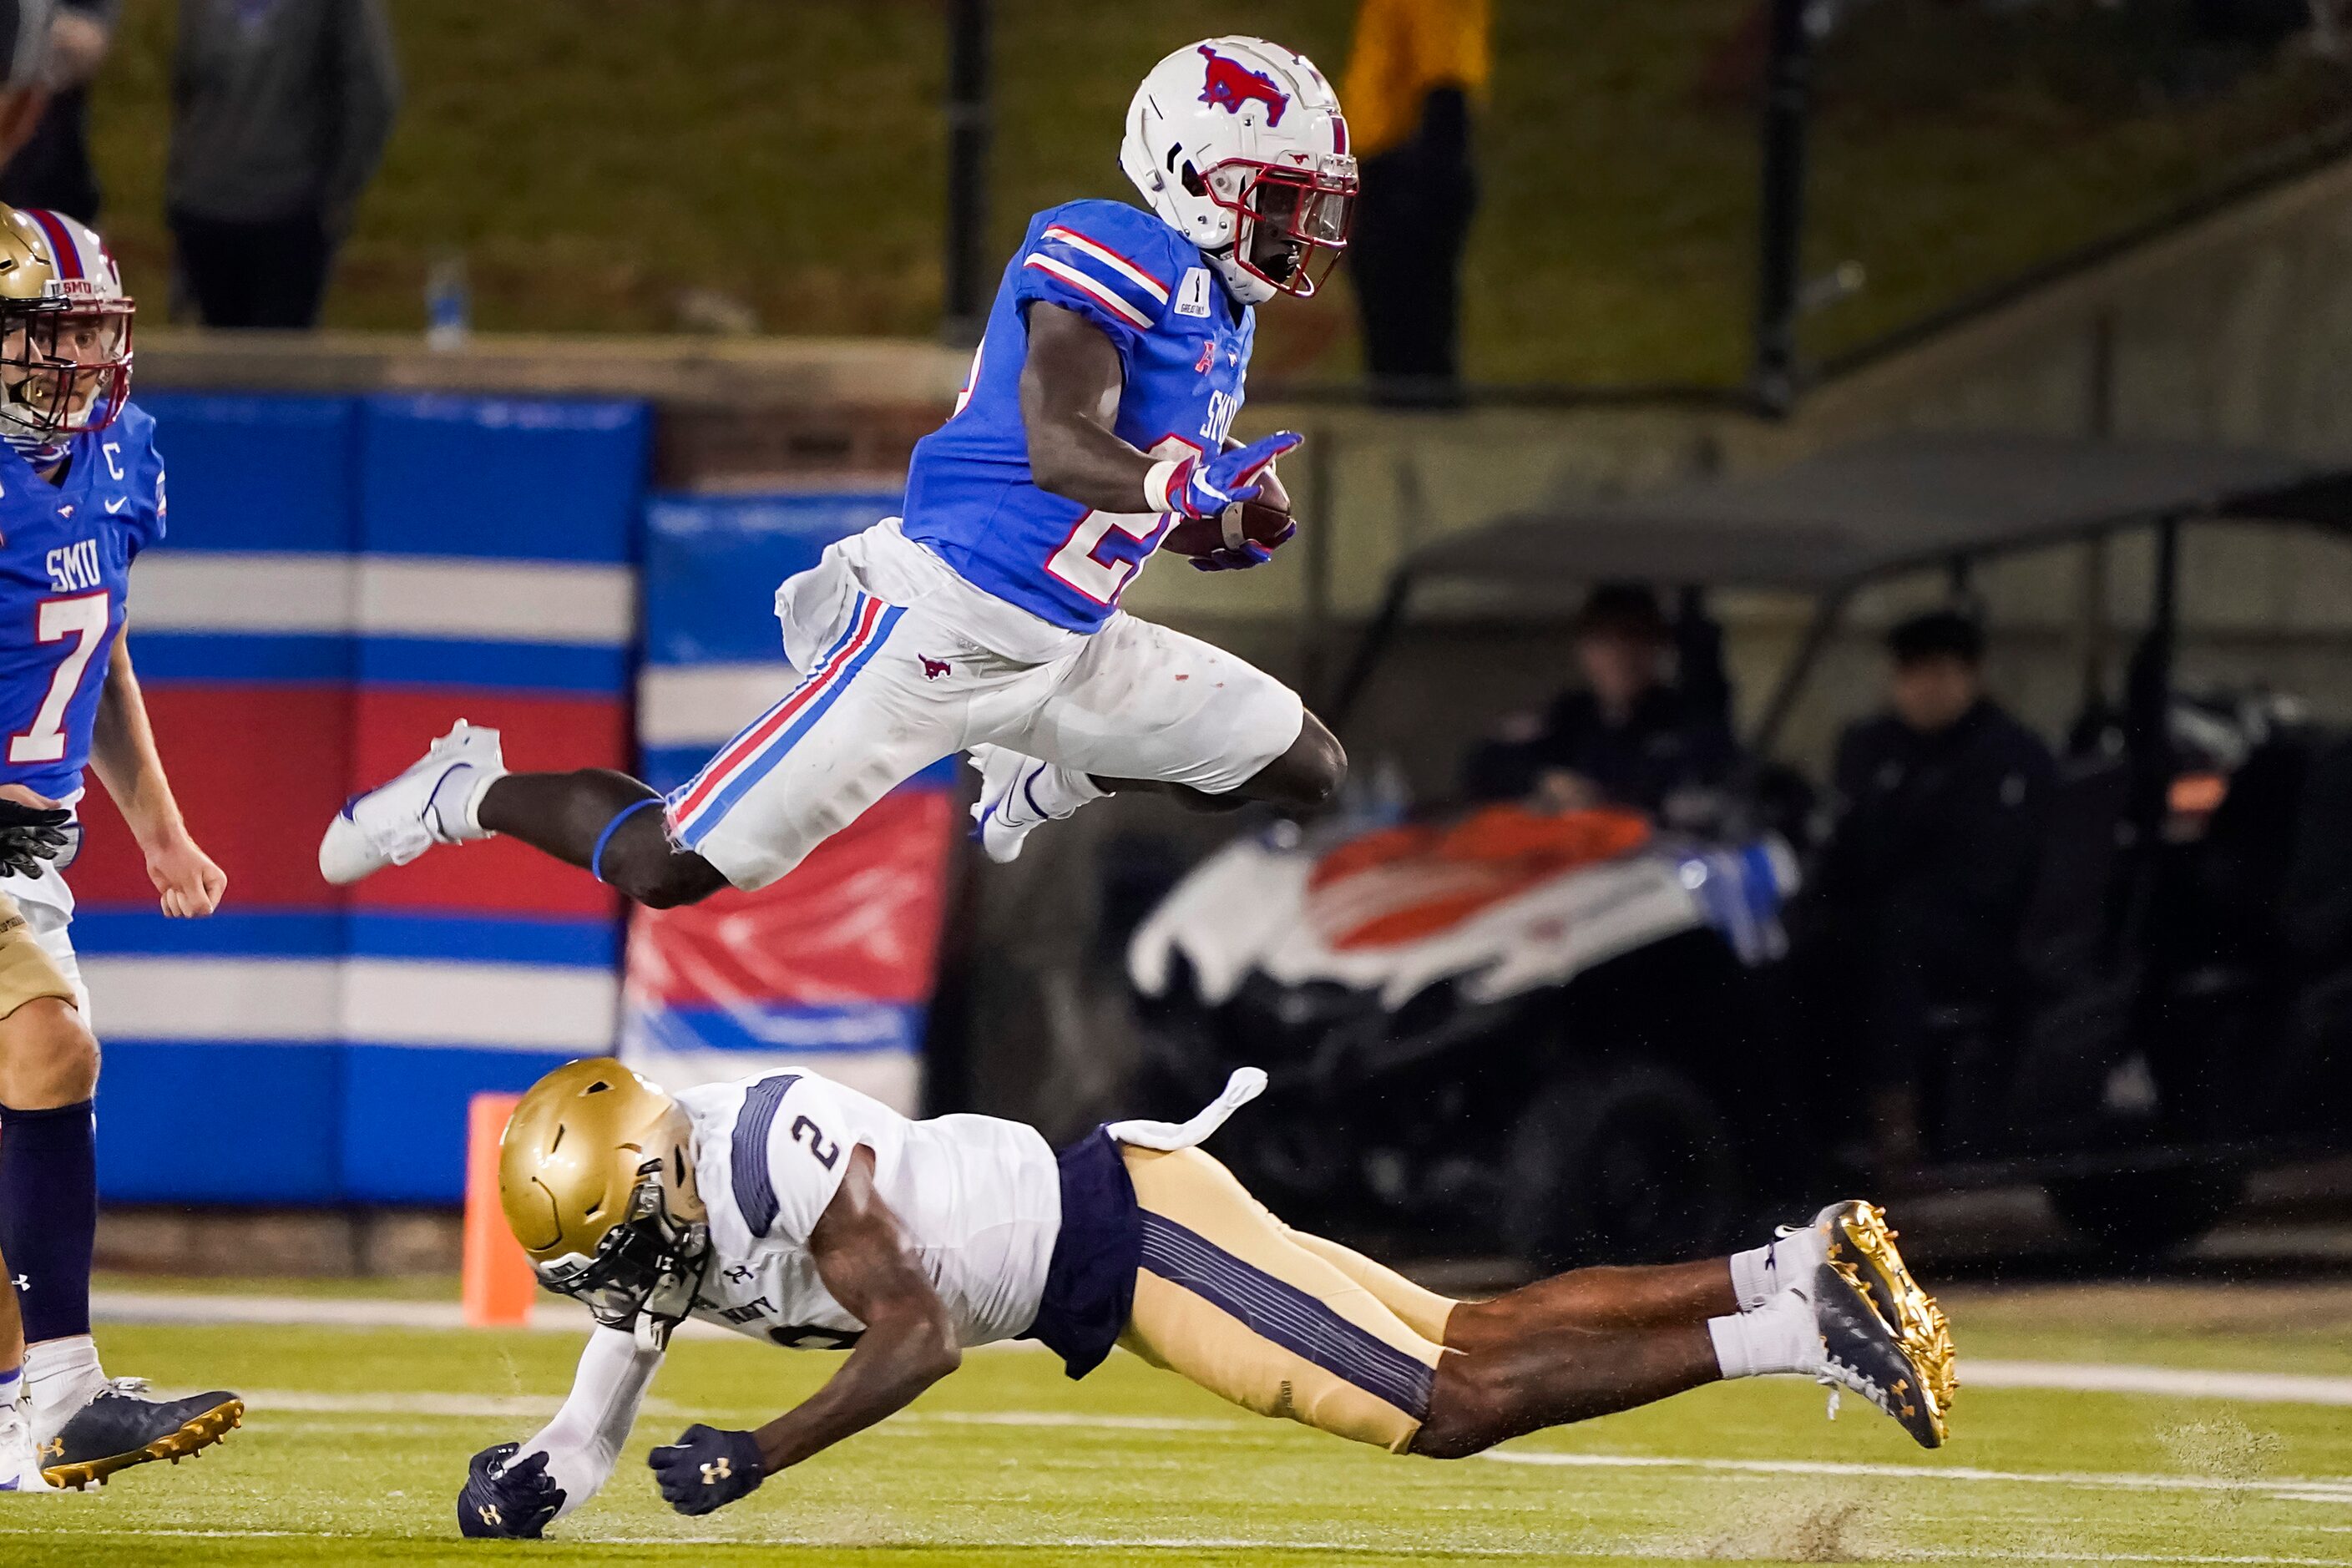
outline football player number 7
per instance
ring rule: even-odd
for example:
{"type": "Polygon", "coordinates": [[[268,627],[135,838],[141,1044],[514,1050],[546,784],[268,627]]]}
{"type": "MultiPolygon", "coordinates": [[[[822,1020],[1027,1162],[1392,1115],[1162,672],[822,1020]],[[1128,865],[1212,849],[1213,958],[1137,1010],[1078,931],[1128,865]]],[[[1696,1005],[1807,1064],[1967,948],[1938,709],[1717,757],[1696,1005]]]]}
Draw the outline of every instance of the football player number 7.
{"type": "Polygon", "coordinates": [[[64,724],[68,708],[108,628],[110,611],[109,592],[101,590],[81,595],[40,600],[36,625],[37,640],[42,644],[70,642],[53,674],[44,700],[28,728],[9,737],[8,760],[11,763],[58,762],[65,756],[67,742],[64,724]]]}

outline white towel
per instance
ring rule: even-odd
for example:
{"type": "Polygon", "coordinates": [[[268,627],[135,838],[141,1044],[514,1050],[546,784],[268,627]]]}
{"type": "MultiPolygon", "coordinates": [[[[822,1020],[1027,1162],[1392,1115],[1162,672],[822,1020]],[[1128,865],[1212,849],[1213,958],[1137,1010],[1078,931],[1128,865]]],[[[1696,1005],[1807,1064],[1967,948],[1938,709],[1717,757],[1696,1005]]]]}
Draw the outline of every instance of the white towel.
{"type": "Polygon", "coordinates": [[[1263,1092],[1268,1080],[1264,1070],[1255,1067],[1236,1068],[1218,1099],[1181,1124],[1138,1119],[1108,1123],[1107,1131],[1117,1142],[1166,1152],[1193,1147],[1213,1135],[1236,1110],[1263,1092]]]}

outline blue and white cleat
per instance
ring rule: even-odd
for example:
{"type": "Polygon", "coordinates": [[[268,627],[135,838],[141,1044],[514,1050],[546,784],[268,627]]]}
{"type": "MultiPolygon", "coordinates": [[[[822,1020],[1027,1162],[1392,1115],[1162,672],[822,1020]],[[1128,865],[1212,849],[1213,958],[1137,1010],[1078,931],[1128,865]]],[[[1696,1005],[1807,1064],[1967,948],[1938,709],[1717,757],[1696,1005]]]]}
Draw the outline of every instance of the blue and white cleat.
{"type": "Polygon", "coordinates": [[[319,847],[319,867],[325,880],[337,885],[350,884],[387,867],[406,864],[437,844],[455,844],[488,836],[467,821],[467,807],[474,791],[488,778],[505,772],[498,730],[471,726],[461,719],[448,734],[436,741],[423,759],[381,786],[353,797],[330,824],[319,847]]]}
{"type": "Polygon", "coordinates": [[[1006,864],[1017,858],[1028,832],[1045,822],[1064,819],[1076,812],[1078,802],[1056,812],[1048,808],[1060,793],[1047,777],[1053,765],[1002,746],[982,744],[970,748],[969,758],[982,778],[981,796],[971,811],[976,825],[972,834],[992,861],[1006,864]],[[1046,797],[1040,798],[1041,784],[1046,786],[1046,797]]]}
{"type": "Polygon", "coordinates": [[[19,1402],[0,1405],[0,1494],[25,1492],[51,1492],[60,1489],[50,1485],[42,1475],[27,1409],[19,1402]]]}

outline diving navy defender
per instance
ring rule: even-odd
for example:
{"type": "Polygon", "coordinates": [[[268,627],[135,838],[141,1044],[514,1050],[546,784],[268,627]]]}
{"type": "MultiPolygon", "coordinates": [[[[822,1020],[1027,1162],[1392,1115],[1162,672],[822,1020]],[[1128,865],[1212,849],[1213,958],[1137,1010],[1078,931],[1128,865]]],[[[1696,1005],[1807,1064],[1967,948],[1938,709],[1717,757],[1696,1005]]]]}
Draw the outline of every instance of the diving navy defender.
{"type": "Polygon", "coordinates": [[[93,1103],[100,1058],[70,934],[74,898],[61,873],[79,838],[71,809],[93,770],[134,834],[166,917],[209,916],[226,879],[188,834],[163,767],[124,638],[130,564],[165,531],[164,474],[148,415],[128,402],[134,305],[97,234],[50,211],[0,209],[0,837],[39,817],[48,837],[29,860],[0,853],[0,892],[14,900],[0,943],[24,927],[47,963],[16,965],[22,984],[0,992],[0,1247],[13,1270],[27,1346],[24,1381],[41,1469],[52,1484],[77,1488],[131,1465],[200,1451],[236,1424],[244,1407],[226,1392],[168,1402],[149,1398],[138,1380],[107,1380],[90,1333],[88,1300],[97,1209],[93,1103]]]}
{"type": "Polygon", "coordinates": [[[560,1067],[522,1097],[500,1142],[501,1206],[543,1285],[585,1302],[598,1320],[568,1400],[537,1436],[477,1454],[457,1509],[464,1535],[530,1537],[586,1502],[611,1477],[677,1322],[688,1316],[780,1347],[850,1351],[820,1390],[755,1432],[694,1425],[649,1458],[661,1494],[680,1513],[698,1516],[740,1498],[780,1471],[892,1415],[956,1368],[965,1347],[1036,1339],[1082,1378],[1120,1346],[1247,1409],[1403,1454],[1457,1458],[1528,1432],[1635,1407],[1721,1378],[1796,1373],[1861,1394],[1929,1448],[1945,1441],[1955,1354],[1943,1312],[1909,1274],[1876,1206],[1849,1200],[1736,1257],[1660,1267],[1574,1270],[1477,1303],[1438,1296],[1349,1248],[1284,1226],[1199,1145],[1265,1085],[1264,1073],[1242,1068],[1216,1102],[1187,1122],[1114,1121],[1057,1155],[1025,1124],[971,1114],[913,1121],[811,1070],[787,1070],[668,1095],[608,1058],[560,1067]]]}
{"type": "MultiPolygon", "coordinates": [[[[346,883],[441,845],[506,832],[658,908],[773,881],[898,784],[944,756],[968,751],[982,775],[978,835],[993,859],[1013,859],[1029,830],[1116,789],[1160,790],[1204,810],[1261,800],[1304,811],[1328,801],[1345,773],[1342,749],[1291,690],[1239,658],[1118,610],[1119,597],[1179,520],[1224,518],[1228,507],[1278,488],[1270,469],[1300,438],[1286,432],[1241,446],[1227,433],[1244,398],[1256,305],[1280,293],[1308,296],[1343,248],[1357,181],[1345,123],[1329,85],[1303,56],[1255,38],[1221,37],[1176,51],[1149,73],[1130,105],[1120,162],[1150,209],[1091,199],[1038,214],[1007,269],[955,414],[914,450],[901,519],[836,544],[776,596],[786,656],[805,679],[667,798],[619,773],[506,773],[496,731],[461,723],[405,773],[348,805],[321,839],[320,865],[328,880],[346,883]]],[[[1212,571],[1261,565],[1272,550],[1233,531],[1227,547],[1194,561],[1212,571]]]]}

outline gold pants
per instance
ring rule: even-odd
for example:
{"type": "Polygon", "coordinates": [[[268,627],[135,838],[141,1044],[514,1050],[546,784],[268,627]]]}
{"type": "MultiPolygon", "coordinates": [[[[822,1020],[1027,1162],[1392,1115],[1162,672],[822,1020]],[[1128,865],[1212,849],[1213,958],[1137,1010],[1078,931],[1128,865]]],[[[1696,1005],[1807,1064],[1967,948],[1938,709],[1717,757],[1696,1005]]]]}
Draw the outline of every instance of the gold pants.
{"type": "Polygon", "coordinates": [[[46,952],[39,946],[27,921],[12,898],[0,892],[0,1017],[5,1017],[31,1000],[55,996],[72,1005],[78,1004],[75,990],[46,952]]]}
{"type": "Polygon", "coordinates": [[[1287,1417],[1338,1436],[1403,1452],[1425,1418],[1448,1316],[1457,1304],[1339,1245],[1292,1230],[1273,1215],[1218,1162],[1195,1148],[1165,1152],[1129,1147],[1122,1152],[1143,1214],[1145,1249],[1123,1347],[1260,1415],[1287,1417]]]}

